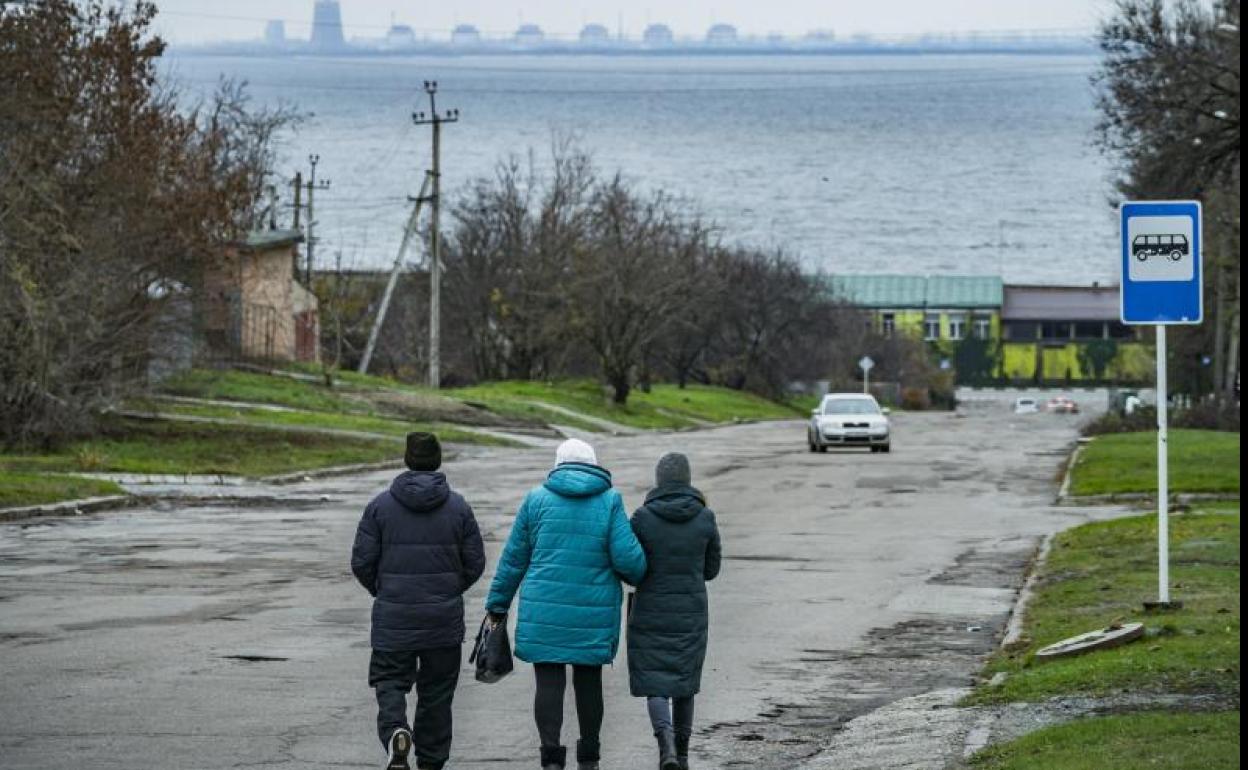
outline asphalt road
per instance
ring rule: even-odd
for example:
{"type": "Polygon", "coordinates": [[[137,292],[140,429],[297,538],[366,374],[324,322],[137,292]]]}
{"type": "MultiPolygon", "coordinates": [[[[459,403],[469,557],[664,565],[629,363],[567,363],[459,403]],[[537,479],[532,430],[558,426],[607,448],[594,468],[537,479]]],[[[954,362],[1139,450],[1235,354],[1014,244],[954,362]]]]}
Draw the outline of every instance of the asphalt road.
{"type": "MultiPolygon", "coordinates": [[[[712,641],[698,713],[695,757],[701,767],[793,768],[850,718],[894,699],[945,684],[967,682],[1004,620],[1025,564],[1042,534],[1078,523],[1086,512],[1052,507],[1056,474],[1075,432],[1075,418],[1046,415],[1017,418],[994,406],[968,414],[899,414],[891,456],[852,451],[809,454],[800,422],[757,424],[686,433],[595,439],[629,506],[640,502],[658,455],[675,448],[689,453],[722,529],[726,557],[722,577],[712,585],[712,641]]],[[[298,484],[284,501],[190,506],[164,504],[74,519],[0,525],[0,768],[380,768],[371,690],[366,685],[369,597],[353,582],[346,565],[359,510],[390,474],[298,484]]],[[[505,770],[537,767],[530,667],[489,687],[473,682],[466,665],[457,702],[453,769],[505,770]]],[[[468,598],[472,626],[516,506],[527,488],[539,482],[554,459],[550,450],[475,450],[450,463],[447,474],[474,506],[487,540],[488,573],[468,598]]],[[[603,767],[636,770],[654,765],[643,703],[629,697],[624,653],[607,675],[608,707],[603,767]]]]}

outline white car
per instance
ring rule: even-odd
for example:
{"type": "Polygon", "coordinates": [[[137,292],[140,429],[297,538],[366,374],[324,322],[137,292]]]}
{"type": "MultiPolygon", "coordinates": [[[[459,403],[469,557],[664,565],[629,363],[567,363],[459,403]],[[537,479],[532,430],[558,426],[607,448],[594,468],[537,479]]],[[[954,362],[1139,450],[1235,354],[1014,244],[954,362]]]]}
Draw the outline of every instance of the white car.
{"type": "Polygon", "coordinates": [[[1035,414],[1039,413],[1040,409],[1039,403],[1036,399],[1028,397],[1021,397],[1015,400],[1014,413],[1019,415],[1028,414],[1035,414]]]}
{"type": "Polygon", "coordinates": [[[857,446],[870,447],[872,452],[891,452],[891,427],[887,410],[881,408],[875,398],[868,394],[829,394],[824,397],[819,408],[813,410],[808,430],[808,445],[811,452],[825,452],[829,446],[857,446]]]}

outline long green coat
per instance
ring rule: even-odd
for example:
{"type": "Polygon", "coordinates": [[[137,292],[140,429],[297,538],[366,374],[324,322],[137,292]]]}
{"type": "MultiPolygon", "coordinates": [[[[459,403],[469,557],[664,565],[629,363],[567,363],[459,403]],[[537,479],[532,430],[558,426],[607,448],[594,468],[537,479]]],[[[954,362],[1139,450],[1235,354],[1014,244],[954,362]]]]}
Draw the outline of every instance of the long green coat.
{"type": "Polygon", "coordinates": [[[687,697],[699,693],[708,637],[708,603],[705,583],[718,575],[721,563],[721,544],[715,518],[698,489],[682,485],[667,485],[652,490],[632,518],[632,527],[646,554],[648,572],[638,587],[628,625],[627,641],[631,691],[634,696],[687,697]]]}

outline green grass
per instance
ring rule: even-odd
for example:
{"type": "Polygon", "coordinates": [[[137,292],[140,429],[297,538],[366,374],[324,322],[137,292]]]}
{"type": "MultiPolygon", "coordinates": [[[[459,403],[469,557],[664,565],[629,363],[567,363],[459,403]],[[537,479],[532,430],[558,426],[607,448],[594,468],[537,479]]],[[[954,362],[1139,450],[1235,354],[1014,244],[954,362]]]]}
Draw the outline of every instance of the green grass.
{"type": "Polygon", "coordinates": [[[25,454],[0,454],[0,470],[60,472],[91,471],[174,474],[187,473],[215,473],[256,477],[340,465],[401,459],[401,447],[393,440],[365,440],[274,430],[111,419],[97,438],[74,443],[56,451],[25,454]]]}
{"type": "Polygon", "coordinates": [[[4,471],[0,470],[0,508],[27,506],[91,497],[124,494],[124,490],[114,482],[66,475],[4,471]]]}
{"type": "Polygon", "coordinates": [[[137,404],[143,409],[162,413],[229,420],[256,426],[321,428],[356,431],[400,438],[413,431],[428,431],[436,433],[443,442],[500,446],[515,446],[514,442],[465,430],[449,424],[413,422],[396,417],[302,411],[278,411],[223,405],[191,404],[150,401],[137,404]]]}
{"type": "Polygon", "coordinates": [[[1040,730],[1012,742],[991,747],[977,754],[970,762],[971,767],[981,770],[1141,770],[1148,767],[1163,770],[1234,770],[1239,768],[1239,711],[1208,714],[1181,714],[1154,712],[1086,719],[1040,730]]]}
{"type": "Polygon", "coordinates": [[[162,390],[169,394],[196,398],[270,404],[323,412],[348,413],[371,413],[373,409],[368,401],[319,384],[282,377],[241,371],[189,370],[175,376],[162,385],[162,390]]]}
{"type": "MultiPolygon", "coordinates": [[[[1157,461],[1156,434],[1152,432],[1115,434],[1101,436],[1084,448],[1074,468],[1070,491],[1075,495],[1138,493],[1155,493],[1157,489],[1157,461]]],[[[1239,494],[1240,435],[1236,433],[1196,430],[1174,430],[1169,433],[1170,490],[1174,492],[1239,494]]]]}
{"type": "Polygon", "coordinates": [[[676,429],[746,420],[787,419],[800,415],[794,408],[739,391],[691,384],[684,389],[668,384],[655,385],[649,394],[635,389],[624,406],[615,405],[597,382],[588,380],[573,380],[554,383],[523,381],[494,382],[451,391],[447,393],[468,403],[479,403],[496,412],[510,416],[540,417],[548,421],[593,430],[601,430],[601,426],[534,406],[530,402],[550,404],[572,410],[580,414],[639,429],[676,429]]]}
{"type": "Polygon", "coordinates": [[[1003,670],[1009,674],[1003,685],[978,687],[968,703],[1039,700],[1065,694],[1106,695],[1120,691],[1210,693],[1239,698],[1240,608],[1240,519],[1237,505],[1212,506],[1201,512],[1175,516],[1171,521],[1171,597],[1184,603],[1183,609],[1153,616],[1142,616],[1142,601],[1157,597],[1157,547],[1156,516],[1146,515],[1084,525],[1057,535],[1025,617],[1022,649],[1001,650],[988,662],[986,677],[1003,670]],[[1120,621],[1144,621],[1147,631],[1146,638],[1121,647],[1047,662],[1036,662],[1034,652],[1045,645],[1120,621]]]}

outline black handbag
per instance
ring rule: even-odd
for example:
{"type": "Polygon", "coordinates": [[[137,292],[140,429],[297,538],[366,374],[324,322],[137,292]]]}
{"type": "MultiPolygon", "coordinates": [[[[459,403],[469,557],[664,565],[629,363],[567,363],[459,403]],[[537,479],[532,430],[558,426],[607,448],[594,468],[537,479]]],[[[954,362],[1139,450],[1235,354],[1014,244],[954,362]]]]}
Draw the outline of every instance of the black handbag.
{"type": "Polygon", "coordinates": [[[482,621],[469,661],[476,664],[475,680],[485,683],[496,683],[512,672],[514,668],[511,644],[505,619],[492,628],[488,617],[482,621]]]}

